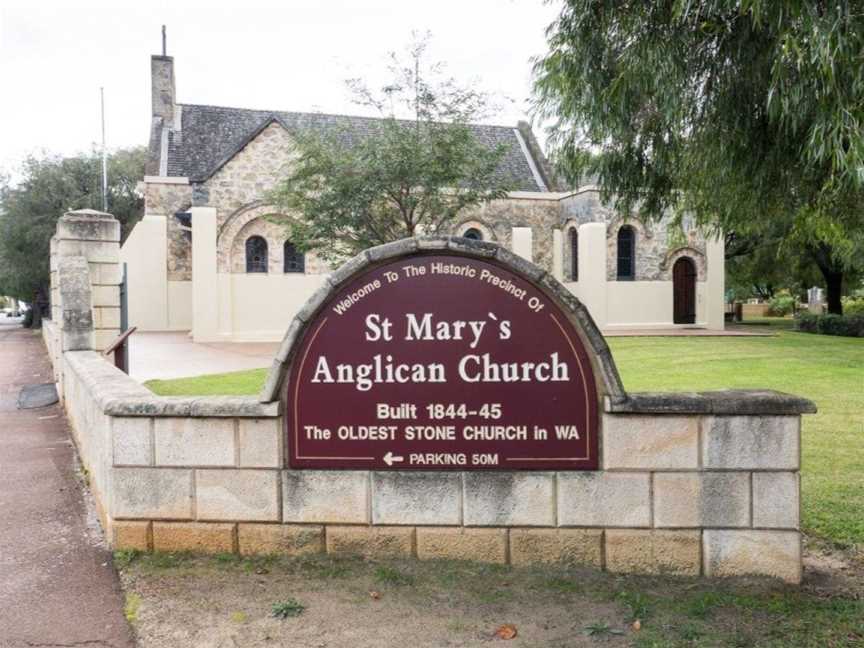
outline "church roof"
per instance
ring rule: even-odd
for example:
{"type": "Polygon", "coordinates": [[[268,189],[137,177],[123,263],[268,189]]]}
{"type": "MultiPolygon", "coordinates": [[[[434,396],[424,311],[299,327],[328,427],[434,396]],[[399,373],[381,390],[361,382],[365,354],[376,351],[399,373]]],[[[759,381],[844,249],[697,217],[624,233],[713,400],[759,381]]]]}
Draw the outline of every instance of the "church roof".
{"type": "MultiPolygon", "coordinates": [[[[188,104],[181,104],[180,109],[181,127],[167,130],[167,176],[187,177],[191,182],[204,182],[270,123],[277,121],[290,131],[316,129],[334,133],[348,142],[355,137],[374,134],[378,118],[312,113],[271,111],[188,104]]],[[[476,138],[491,148],[503,143],[508,148],[499,167],[499,174],[510,179],[517,191],[549,191],[548,168],[528,126],[520,124],[520,128],[486,125],[471,125],[476,138]]],[[[151,134],[151,161],[161,158],[162,140],[157,126],[151,134]]]]}

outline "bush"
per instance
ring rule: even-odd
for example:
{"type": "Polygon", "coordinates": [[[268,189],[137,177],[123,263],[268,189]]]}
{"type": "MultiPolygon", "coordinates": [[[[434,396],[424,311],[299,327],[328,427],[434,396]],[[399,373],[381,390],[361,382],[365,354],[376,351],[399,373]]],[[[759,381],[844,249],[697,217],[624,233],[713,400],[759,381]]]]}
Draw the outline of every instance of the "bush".
{"type": "Polygon", "coordinates": [[[773,316],[783,317],[792,313],[795,307],[796,299],[787,292],[783,292],[779,293],[770,300],[769,305],[769,314],[773,316]]]}
{"type": "Polygon", "coordinates": [[[804,332],[838,336],[859,337],[864,337],[864,314],[841,315],[831,314],[817,315],[809,313],[801,313],[796,318],[796,330],[804,332]]]}
{"type": "Polygon", "coordinates": [[[842,299],[844,315],[864,315],[864,297],[846,297],[842,299]]]}
{"type": "Polygon", "coordinates": [[[796,317],[796,321],[795,328],[802,332],[813,333],[817,333],[818,321],[820,317],[819,315],[807,312],[800,312],[796,317]]]}

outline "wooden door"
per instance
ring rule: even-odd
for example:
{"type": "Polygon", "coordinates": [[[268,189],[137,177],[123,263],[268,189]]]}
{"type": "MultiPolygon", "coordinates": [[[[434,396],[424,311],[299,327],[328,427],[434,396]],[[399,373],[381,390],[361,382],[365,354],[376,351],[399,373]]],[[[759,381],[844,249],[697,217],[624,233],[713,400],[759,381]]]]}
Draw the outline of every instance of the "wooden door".
{"type": "Polygon", "coordinates": [[[673,321],[677,324],[694,324],[696,317],[696,270],[693,261],[686,257],[680,257],[673,266],[673,282],[674,306],[673,321]]]}

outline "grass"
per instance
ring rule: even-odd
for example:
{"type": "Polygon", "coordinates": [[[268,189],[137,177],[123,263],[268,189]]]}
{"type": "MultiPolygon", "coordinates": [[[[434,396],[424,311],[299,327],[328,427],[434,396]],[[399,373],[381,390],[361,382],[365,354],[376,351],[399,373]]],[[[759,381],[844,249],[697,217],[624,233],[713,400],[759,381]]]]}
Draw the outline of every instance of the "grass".
{"type": "Polygon", "coordinates": [[[144,383],[150,390],[159,395],[166,396],[183,396],[192,395],[199,396],[222,395],[248,395],[257,394],[263,386],[266,377],[267,369],[256,369],[242,371],[167,380],[151,380],[144,383]]]}
{"type": "Polygon", "coordinates": [[[277,618],[284,619],[291,617],[298,616],[305,611],[305,605],[294,599],[287,599],[287,600],[274,603],[271,605],[272,615],[277,618]]]}
{"type": "MultiPolygon", "coordinates": [[[[840,547],[864,547],[864,377],[864,340],[799,333],[791,330],[791,319],[766,319],[757,321],[759,330],[777,333],[771,337],[617,337],[608,339],[627,391],[685,391],[731,388],[770,388],[807,397],[816,402],[820,413],[804,417],[802,458],[803,526],[806,533],[822,538],[840,547]]],[[[257,394],[262,386],[267,371],[262,369],[166,381],[151,381],[146,385],[159,395],[257,394]]]]}
{"type": "MultiPolygon", "coordinates": [[[[428,561],[392,560],[385,563],[352,558],[347,576],[335,581],[328,574],[344,569],[346,558],[320,555],[303,557],[269,556],[269,574],[255,578],[258,583],[245,602],[243,617],[230,606],[226,611],[235,623],[257,624],[268,614],[280,619],[300,615],[307,608],[303,601],[322,584],[331,598],[368,601],[369,586],[380,589],[382,607],[398,599],[406,623],[420,622],[432,606],[445,612],[458,610],[457,627],[447,626],[451,632],[487,633],[500,621],[514,622],[521,631],[527,620],[541,615],[554,626],[573,626],[573,633],[603,639],[626,634],[627,645],[643,648],[741,647],[780,648],[843,648],[864,645],[864,601],[858,592],[789,586],[765,579],[729,579],[673,578],[619,575],[559,566],[511,567],[448,560],[428,561]],[[299,598],[283,598],[286,590],[299,598]],[[640,630],[632,626],[638,618],[640,630]]],[[[219,557],[172,553],[170,560],[155,554],[135,554],[122,570],[127,587],[127,615],[137,620],[141,597],[134,592],[137,587],[151,588],[155,582],[172,596],[189,589],[192,607],[198,605],[197,591],[226,588],[225,570],[240,584],[248,577],[247,558],[231,562],[219,557]]],[[[379,618],[359,609],[358,624],[374,626],[379,618]]],[[[236,600],[210,602],[217,610],[222,605],[236,606],[236,600]]],[[[163,622],[156,614],[146,616],[150,625],[163,622]]],[[[206,616],[188,622],[207,624],[206,616]]]]}

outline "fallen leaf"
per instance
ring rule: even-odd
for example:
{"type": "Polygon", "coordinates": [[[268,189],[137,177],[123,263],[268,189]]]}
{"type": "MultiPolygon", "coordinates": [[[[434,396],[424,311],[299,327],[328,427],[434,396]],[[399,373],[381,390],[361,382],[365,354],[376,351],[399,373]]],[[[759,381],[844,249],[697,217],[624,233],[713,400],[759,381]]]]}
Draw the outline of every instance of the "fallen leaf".
{"type": "Polygon", "coordinates": [[[494,634],[498,638],[504,640],[511,640],[517,636],[517,629],[515,625],[509,624],[504,624],[497,629],[494,634]]]}
{"type": "Polygon", "coordinates": [[[638,632],[641,628],[641,620],[639,619],[635,619],[631,626],[633,630],[638,632]]]}
{"type": "Polygon", "coordinates": [[[374,600],[378,600],[382,597],[381,596],[380,592],[376,591],[369,591],[369,596],[374,600]]]}

